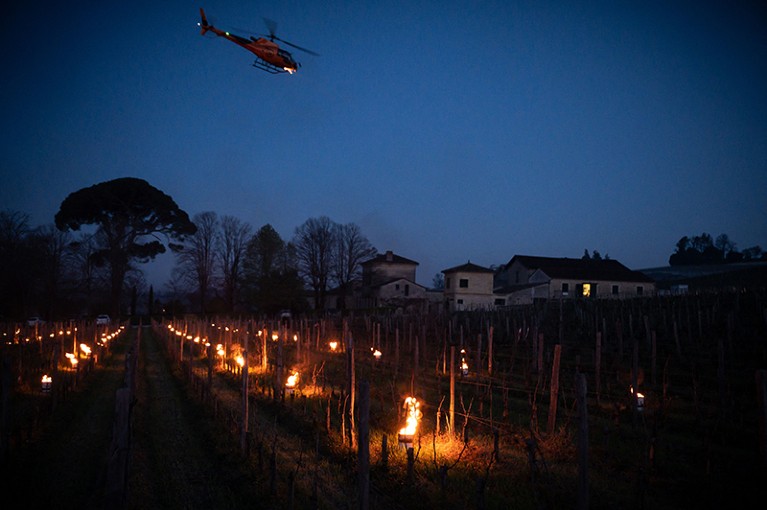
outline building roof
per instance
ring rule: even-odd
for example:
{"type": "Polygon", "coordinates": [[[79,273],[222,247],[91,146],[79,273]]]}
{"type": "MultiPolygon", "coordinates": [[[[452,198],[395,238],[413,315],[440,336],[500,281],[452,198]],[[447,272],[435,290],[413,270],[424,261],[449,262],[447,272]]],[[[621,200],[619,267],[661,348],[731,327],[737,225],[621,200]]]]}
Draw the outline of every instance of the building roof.
{"type": "Polygon", "coordinates": [[[409,284],[419,288],[426,289],[423,285],[417,283],[407,278],[394,278],[371,286],[371,288],[379,288],[399,282],[405,282],[409,284]]]}
{"type": "Polygon", "coordinates": [[[507,269],[515,260],[531,270],[540,270],[551,278],[608,281],[624,281],[652,283],[653,279],[638,271],[631,270],[616,260],[610,259],[581,259],[543,257],[515,255],[507,265],[507,269]]]}
{"type": "Polygon", "coordinates": [[[403,264],[418,265],[418,262],[417,262],[395,254],[389,250],[382,254],[379,254],[361,263],[364,266],[378,264],[390,263],[403,264]]]}
{"type": "Polygon", "coordinates": [[[457,266],[448,269],[442,270],[442,273],[454,273],[458,272],[475,273],[494,273],[494,271],[488,268],[474,264],[469,261],[467,263],[457,266]]]}

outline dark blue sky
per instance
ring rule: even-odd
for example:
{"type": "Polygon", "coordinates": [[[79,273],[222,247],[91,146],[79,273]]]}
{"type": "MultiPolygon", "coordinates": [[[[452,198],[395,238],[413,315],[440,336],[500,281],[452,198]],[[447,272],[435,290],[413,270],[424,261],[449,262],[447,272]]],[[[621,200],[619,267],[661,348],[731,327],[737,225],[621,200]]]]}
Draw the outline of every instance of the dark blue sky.
{"type": "Polygon", "coordinates": [[[190,215],[207,210],[238,217],[257,229],[269,222],[287,241],[306,219],[324,215],[339,223],[356,223],[379,251],[390,250],[418,262],[418,282],[429,286],[435,273],[467,261],[487,266],[506,262],[515,254],[576,257],[594,249],[635,269],[666,265],[678,239],[685,235],[727,233],[740,249],[767,244],[767,17],[759,2],[483,2],[441,1],[323,2],[185,1],[141,2],[21,2],[5,10],[0,49],[3,67],[0,208],[29,213],[32,225],[50,224],[62,200],[74,190],[126,175],[143,178],[173,197],[190,215]],[[271,75],[251,67],[252,54],[221,38],[199,35],[199,7],[217,27],[245,36],[267,33],[262,16],[277,21],[277,36],[322,54],[318,57],[292,51],[302,66],[296,75],[271,75]]]}

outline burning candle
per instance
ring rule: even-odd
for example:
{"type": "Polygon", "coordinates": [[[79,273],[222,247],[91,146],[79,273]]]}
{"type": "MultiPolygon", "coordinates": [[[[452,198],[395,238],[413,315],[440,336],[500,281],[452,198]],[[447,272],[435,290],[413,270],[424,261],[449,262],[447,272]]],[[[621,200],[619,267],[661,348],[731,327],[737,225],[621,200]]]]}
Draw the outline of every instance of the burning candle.
{"type": "Polygon", "coordinates": [[[287,392],[291,396],[294,392],[299,378],[299,374],[296,370],[292,375],[288,376],[287,380],[285,384],[287,392]]]}
{"type": "Polygon", "coordinates": [[[52,383],[52,379],[51,376],[45,375],[43,375],[41,380],[42,390],[45,394],[46,393],[50,392],[52,383]]]}
{"type": "Polygon", "coordinates": [[[416,398],[408,396],[405,400],[403,407],[407,408],[406,415],[406,425],[399,430],[398,437],[399,443],[403,444],[406,448],[412,448],[413,439],[416,433],[419,421],[421,417],[420,404],[416,398]]]}
{"type": "MultiPolygon", "coordinates": [[[[644,407],[645,397],[642,393],[638,392],[636,394],[636,406],[638,411],[643,411],[644,407]]],[[[633,386],[630,390],[633,396],[634,393],[633,386]]]]}

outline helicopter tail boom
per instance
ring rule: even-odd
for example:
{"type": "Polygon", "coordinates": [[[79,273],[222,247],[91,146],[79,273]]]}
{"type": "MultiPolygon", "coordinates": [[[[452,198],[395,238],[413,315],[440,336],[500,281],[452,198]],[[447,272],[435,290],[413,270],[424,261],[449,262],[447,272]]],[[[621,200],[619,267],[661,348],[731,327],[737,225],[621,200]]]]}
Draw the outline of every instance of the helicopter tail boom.
{"type": "Polygon", "coordinates": [[[206,18],[203,8],[200,8],[201,20],[202,21],[198,24],[201,28],[201,35],[205,35],[205,33],[209,30],[210,26],[206,18]]]}

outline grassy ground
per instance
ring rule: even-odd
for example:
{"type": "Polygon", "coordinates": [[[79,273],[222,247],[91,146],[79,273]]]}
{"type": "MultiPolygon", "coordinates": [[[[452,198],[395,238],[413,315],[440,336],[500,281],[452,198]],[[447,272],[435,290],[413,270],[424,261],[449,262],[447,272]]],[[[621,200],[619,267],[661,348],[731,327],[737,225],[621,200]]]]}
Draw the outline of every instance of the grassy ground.
{"type": "MultiPolygon", "coordinates": [[[[250,390],[248,456],[240,452],[241,380],[237,374],[215,371],[212,392],[205,387],[207,361],[199,352],[194,359],[196,379],[190,385],[189,372],[164,356],[159,334],[144,327],[142,335],[126,508],[263,508],[357,508],[356,452],[348,446],[348,423],[343,423],[345,367],[342,357],[314,351],[300,369],[304,379],[295,397],[276,402],[270,393],[272,372],[253,373],[250,390]],[[322,391],[310,383],[311,375],[322,365],[322,391]]],[[[412,380],[404,361],[396,378],[389,367],[362,360],[357,367],[357,379],[371,382],[370,509],[540,509],[576,507],[577,498],[576,409],[572,387],[572,367],[564,364],[556,432],[546,431],[548,397],[537,393],[536,380],[523,377],[530,362],[520,361],[491,389],[470,377],[457,383],[459,395],[457,429],[468,416],[470,442],[433,434],[437,406],[447,389],[447,381],[429,368],[412,380]],[[424,403],[423,435],[416,442],[414,470],[408,473],[406,454],[396,441],[402,395],[414,384],[424,403]],[[498,456],[493,456],[492,426],[500,430],[498,456]],[[383,465],[382,437],[388,438],[388,465],[383,465]],[[507,398],[509,413],[501,413],[507,398]]],[[[741,335],[728,356],[726,387],[718,385],[715,336],[691,363],[691,345],[684,345],[685,361],[667,354],[656,384],[649,385],[645,411],[638,415],[625,406],[625,381],[604,374],[601,399],[589,392],[589,484],[591,509],[638,508],[656,509],[746,507],[745,501],[765,497],[757,460],[753,373],[766,357],[763,341],[752,344],[741,335]]],[[[101,508],[116,391],[122,385],[126,345],[138,330],[132,328],[101,363],[53,412],[46,407],[51,397],[27,390],[14,395],[14,420],[35,426],[18,427],[2,477],[3,495],[27,508],[101,508]]],[[[572,343],[567,359],[574,360],[578,344],[572,343]]],[[[295,352],[287,348],[284,359],[296,359],[295,352]]]]}
{"type": "Polygon", "coordinates": [[[52,409],[52,396],[30,391],[15,393],[11,402],[15,425],[9,457],[3,467],[4,499],[19,502],[19,508],[100,508],[103,491],[108,451],[111,439],[116,390],[122,385],[124,374],[125,341],[119,341],[98,366],[84,377],[77,387],[56,402],[56,408],[52,409]]]}
{"type": "MultiPolygon", "coordinates": [[[[202,416],[200,406],[185,396],[184,391],[161,355],[152,336],[145,333],[142,340],[136,401],[133,410],[132,446],[125,508],[139,509],[252,508],[252,501],[258,501],[257,486],[232,451],[230,441],[222,441],[211,420],[202,416]]],[[[14,394],[13,401],[15,416],[30,416],[16,435],[8,458],[3,466],[2,500],[17,502],[18,508],[49,509],[81,509],[102,508],[117,389],[123,385],[126,347],[138,330],[133,329],[117,341],[111,353],[53,410],[49,409],[51,396],[32,392],[14,394]]]]}

